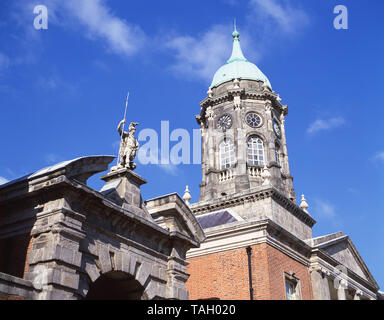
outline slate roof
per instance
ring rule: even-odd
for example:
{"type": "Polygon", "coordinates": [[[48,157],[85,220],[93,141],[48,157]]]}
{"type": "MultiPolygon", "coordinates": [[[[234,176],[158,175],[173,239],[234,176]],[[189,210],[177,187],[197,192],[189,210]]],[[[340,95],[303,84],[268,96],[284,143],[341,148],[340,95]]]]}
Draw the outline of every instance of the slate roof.
{"type": "Polygon", "coordinates": [[[196,218],[199,223],[203,229],[205,229],[229,223],[239,221],[235,216],[228,211],[227,210],[223,210],[223,211],[214,212],[214,213],[205,214],[201,216],[197,216],[196,218]]]}

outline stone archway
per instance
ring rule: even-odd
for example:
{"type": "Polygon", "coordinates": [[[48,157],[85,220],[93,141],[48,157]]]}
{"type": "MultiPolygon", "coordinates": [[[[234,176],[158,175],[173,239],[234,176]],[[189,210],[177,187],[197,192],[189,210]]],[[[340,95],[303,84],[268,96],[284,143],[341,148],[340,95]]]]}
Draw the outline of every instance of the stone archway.
{"type": "Polygon", "coordinates": [[[144,292],[144,287],[131,275],[127,273],[120,271],[112,271],[105,274],[103,274],[94,282],[90,284],[88,292],[86,296],[85,295],[85,300],[146,300],[147,296],[144,292]]]}

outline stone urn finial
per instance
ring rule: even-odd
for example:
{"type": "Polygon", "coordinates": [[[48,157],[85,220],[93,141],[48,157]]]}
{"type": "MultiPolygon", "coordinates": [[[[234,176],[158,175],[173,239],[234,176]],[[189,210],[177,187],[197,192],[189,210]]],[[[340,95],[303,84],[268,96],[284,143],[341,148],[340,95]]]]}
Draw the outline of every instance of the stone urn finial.
{"type": "Polygon", "coordinates": [[[267,166],[264,163],[264,167],[263,170],[261,174],[262,179],[263,177],[263,181],[262,185],[269,185],[270,183],[270,179],[271,175],[269,170],[267,166]]]}
{"type": "Polygon", "coordinates": [[[192,198],[190,192],[188,188],[188,186],[187,184],[183,197],[183,199],[188,206],[191,203],[189,202],[192,198]]]}
{"type": "Polygon", "coordinates": [[[305,198],[303,193],[301,199],[300,208],[302,208],[307,214],[308,212],[307,210],[309,206],[305,198]]]}
{"type": "Polygon", "coordinates": [[[238,78],[235,78],[233,81],[233,89],[239,89],[240,87],[240,82],[238,78]]]}

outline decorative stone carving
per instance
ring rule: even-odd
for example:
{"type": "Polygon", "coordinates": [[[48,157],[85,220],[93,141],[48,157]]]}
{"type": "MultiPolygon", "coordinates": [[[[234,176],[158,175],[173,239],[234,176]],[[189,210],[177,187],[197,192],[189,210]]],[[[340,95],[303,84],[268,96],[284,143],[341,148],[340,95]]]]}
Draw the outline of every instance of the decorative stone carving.
{"type": "Polygon", "coordinates": [[[212,98],[213,94],[213,92],[210,87],[209,90],[207,92],[208,97],[211,98],[212,98]]]}
{"type": "Polygon", "coordinates": [[[183,197],[183,199],[188,206],[190,204],[190,200],[192,199],[190,192],[188,188],[188,186],[187,184],[183,197]]]}
{"type": "Polygon", "coordinates": [[[239,79],[234,79],[233,82],[234,84],[233,89],[238,89],[241,87],[239,86],[240,82],[239,79]]]}
{"type": "Polygon", "coordinates": [[[314,266],[313,265],[310,269],[311,274],[314,271],[319,273],[323,276],[321,277],[328,276],[329,278],[330,274],[330,271],[325,268],[322,267],[318,265],[314,266]]]}
{"type": "Polygon", "coordinates": [[[139,144],[137,140],[134,136],[136,130],[137,122],[131,122],[129,126],[128,132],[122,130],[121,127],[125,122],[123,119],[119,124],[117,129],[121,137],[121,140],[119,152],[119,161],[118,165],[112,168],[111,171],[113,171],[122,168],[127,168],[133,170],[136,168],[136,164],[133,161],[136,156],[137,151],[139,148],[139,144]]]}
{"type": "Polygon", "coordinates": [[[236,109],[241,107],[241,100],[239,95],[235,95],[237,96],[234,96],[234,109],[236,109]]]}
{"type": "Polygon", "coordinates": [[[363,292],[360,290],[356,290],[354,296],[354,300],[360,300],[363,295],[363,292]]]}
{"type": "Polygon", "coordinates": [[[308,209],[309,206],[305,198],[303,193],[302,196],[300,206],[300,208],[304,209],[302,210],[308,213],[307,209],[308,209]]]}
{"type": "Polygon", "coordinates": [[[208,106],[206,110],[205,117],[209,120],[213,120],[215,116],[215,114],[212,107],[210,106],[209,107],[208,106]]]}
{"type": "Polygon", "coordinates": [[[266,112],[270,112],[270,111],[272,107],[271,101],[267,100],[265,100],[265,108],[266,112]]]}
{"type": "Polygon", "coordinates": [[[263,177],[263,181],[262,185],[269,185],[270,183],[271,174],[269,170],[265,164],[262,172],[261,175],[262,179],[263,177]]]}

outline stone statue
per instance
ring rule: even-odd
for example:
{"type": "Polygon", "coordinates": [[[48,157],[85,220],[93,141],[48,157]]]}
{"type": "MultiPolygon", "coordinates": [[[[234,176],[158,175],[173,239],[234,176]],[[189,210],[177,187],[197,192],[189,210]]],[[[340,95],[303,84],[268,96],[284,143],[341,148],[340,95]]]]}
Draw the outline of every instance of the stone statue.
{"type": "Polygon", "coordinates": [[[121,137],[121,140],[119,152],[119,157],[120,159],[117,167],[120,168],[124,167],[133,170],[136,168],[136,164],[133,161],[139,148],[139,144],[134,135],[136,131],[135,127],[139,124],[135,122],[131,122],[128,129],[128,132],[122,130],[121,127],[125,122],[125,119],[119,122],[119,124],[117,129],[121,137]]]}

